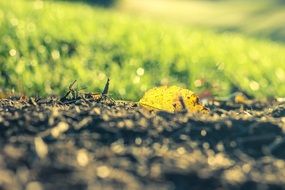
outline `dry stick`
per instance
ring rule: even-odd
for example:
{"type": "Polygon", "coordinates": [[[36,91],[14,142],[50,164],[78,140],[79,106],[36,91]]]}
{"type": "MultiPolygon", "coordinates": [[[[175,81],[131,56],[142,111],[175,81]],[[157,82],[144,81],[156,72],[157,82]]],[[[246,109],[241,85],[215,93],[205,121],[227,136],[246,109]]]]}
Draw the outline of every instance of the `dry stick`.
{"type": "Polygon", "coordinates": [[[71,92],[73,89],[74,84],[78,81],[76,80],[74,80],[73,83],[70,84],[69,89],[71,92]]]}
{"type": "Polygon", "coordinates": [[[78,80],[74,80],[69,86],[68,90],[69,88],[69,90],[60,100],[60,101],[64,101],[69,94],[74,90],[72,89],[74,85],[77,81],[78,80]]]}
{"type": "Polygon", "coordinates": [[[183,110],[187,110],[186,107],[185,103],[182,97],[183,96],[179,96],[179,101],[181,105],[183,110]]]}
{"type": "Polygon", "coordinates": [[[108,78],[103,91],[102,92],[102,96],[107,95],[109,90],[109,88],[110,78],[108,78]]]}

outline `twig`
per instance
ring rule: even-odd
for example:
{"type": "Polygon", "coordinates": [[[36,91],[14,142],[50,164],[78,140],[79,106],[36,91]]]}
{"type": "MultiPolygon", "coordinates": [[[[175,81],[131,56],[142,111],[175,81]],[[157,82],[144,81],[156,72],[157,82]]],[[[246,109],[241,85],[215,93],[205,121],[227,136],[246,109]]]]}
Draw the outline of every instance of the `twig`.
{"type": "Polygon", "coordinates": [[[67,93],[62,97],[61,96],[60,101],[62,101],[66,100],[66,99],[73,90],[74,92],[73,88],[74,84],[78,81],[76,80],[75,80],[70,84],[68,89],[69,89],[67,93]]]}
{"type": "Polygon", "coordinates": [[[110,78],[108,78],[103,91],[102,92],[102,96],[107,95],[109,90],[109,88],[110,78]]]}
{"type": "Polygon", "coordinates": [[[69,89],[71,92],[73,89],[74,84],[78,81],[76,80],[74,80],[73,83],[70,84],[69,89]]]}
{"type": "Polygon", "coordinates": [[[182,96],[179,96],[179,101],[181,105],[183,110],[187,110],[186,107],[185,103],[182,96]]]}

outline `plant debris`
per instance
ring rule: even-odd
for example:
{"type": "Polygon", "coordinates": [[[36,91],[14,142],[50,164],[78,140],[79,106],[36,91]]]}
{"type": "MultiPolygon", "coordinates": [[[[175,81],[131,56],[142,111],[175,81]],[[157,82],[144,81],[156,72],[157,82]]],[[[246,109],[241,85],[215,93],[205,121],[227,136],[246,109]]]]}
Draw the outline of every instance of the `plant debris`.
{"type": "Polygon", "coordinates": [[[107,98],[94,100],[91,96],[79,94],[70,98],[59,99],[52,97],[46,99],[16,98],[0,99],[0,189],[6,190],[21,189],[59,189],[63,190],[98,189],[206,189],[283,189],[285,185],[285,127],[284,102],[263,102],[253,101],[244,105],[238,104],[234,101],[210,101],[207,105],[210,109],[209,114],[204,114],[188,112],[178,112],[172,113],[164,111],[153,112],[142,108],[136,103],[114,101],[107,98]]]}
{"type": "Polygon", "coordinates": [[[110,79],[108,78],[104,88],[102,92],[102,95],[107,95],[109,90],[109,87],[110,79]]]}
{"type": "Polygon", "coordinates": [[[204,112],[204,113],[208,112],[207,108],[206,108],[201,104],[200,104],[198,96],[193,93],[192,91],[176,86],[163,86],[159,87],[156,87],[151,89],[146,92],[144,96],[140,99],[139,104],[149,109],[156,110],[162,110],[172,112],[178,112],[186,109],[187,110],[191,112],[204,112]]]}

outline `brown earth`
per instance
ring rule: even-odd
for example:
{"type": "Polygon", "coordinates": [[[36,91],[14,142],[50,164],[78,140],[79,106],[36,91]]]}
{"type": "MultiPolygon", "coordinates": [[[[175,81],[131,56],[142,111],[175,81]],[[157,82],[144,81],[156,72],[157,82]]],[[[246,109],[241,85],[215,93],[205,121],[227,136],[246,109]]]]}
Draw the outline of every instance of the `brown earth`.
{"type": "Polygon", "coordinates": [[[113,189],[204,189],[285,189],[285,103],[276,101],[264,102],[254,101],[248,104],[237,104],[231,101],[210,101],[207,106],[211,109],[210,114],[192,114],[185,111],[178,113],[170,113],[162,111],[154,112],[143,109],[135,103],[114,101],[108,98],[95,100],[90,98],[64,99],[50,98],[43,99],[23,98],[0,99],[0,189],[7,190],[19,189],[34,190],[46,190],[113,189]]]}

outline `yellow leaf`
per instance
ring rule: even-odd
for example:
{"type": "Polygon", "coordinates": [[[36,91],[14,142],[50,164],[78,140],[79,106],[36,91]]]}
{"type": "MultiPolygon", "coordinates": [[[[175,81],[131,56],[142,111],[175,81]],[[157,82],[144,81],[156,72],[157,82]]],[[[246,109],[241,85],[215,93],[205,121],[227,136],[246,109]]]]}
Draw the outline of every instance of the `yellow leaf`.
{"type": "Polygon", "coordinates": [[[175,112],[180,111],[184,109],[184,105],[186,109],[191,112],[201,112],[205,113],[209,110],[203,106],[203,105],[199,103],[199,99],[197,95],[196,95],[191,91],[190,90],[175,86],[162,86],[160,87],[156,87],[151,89],[146,92],[139,102],[140,105],[149,109],[159,110],[163,110],[171,112],[175,112]]]}
{"type": "Polygon", "coordinates": [[[234,99],[235,103],[240,104],[250,104],[251,102],[244,94],[240,93],[239,93],[235,95],[234,99]]]}

